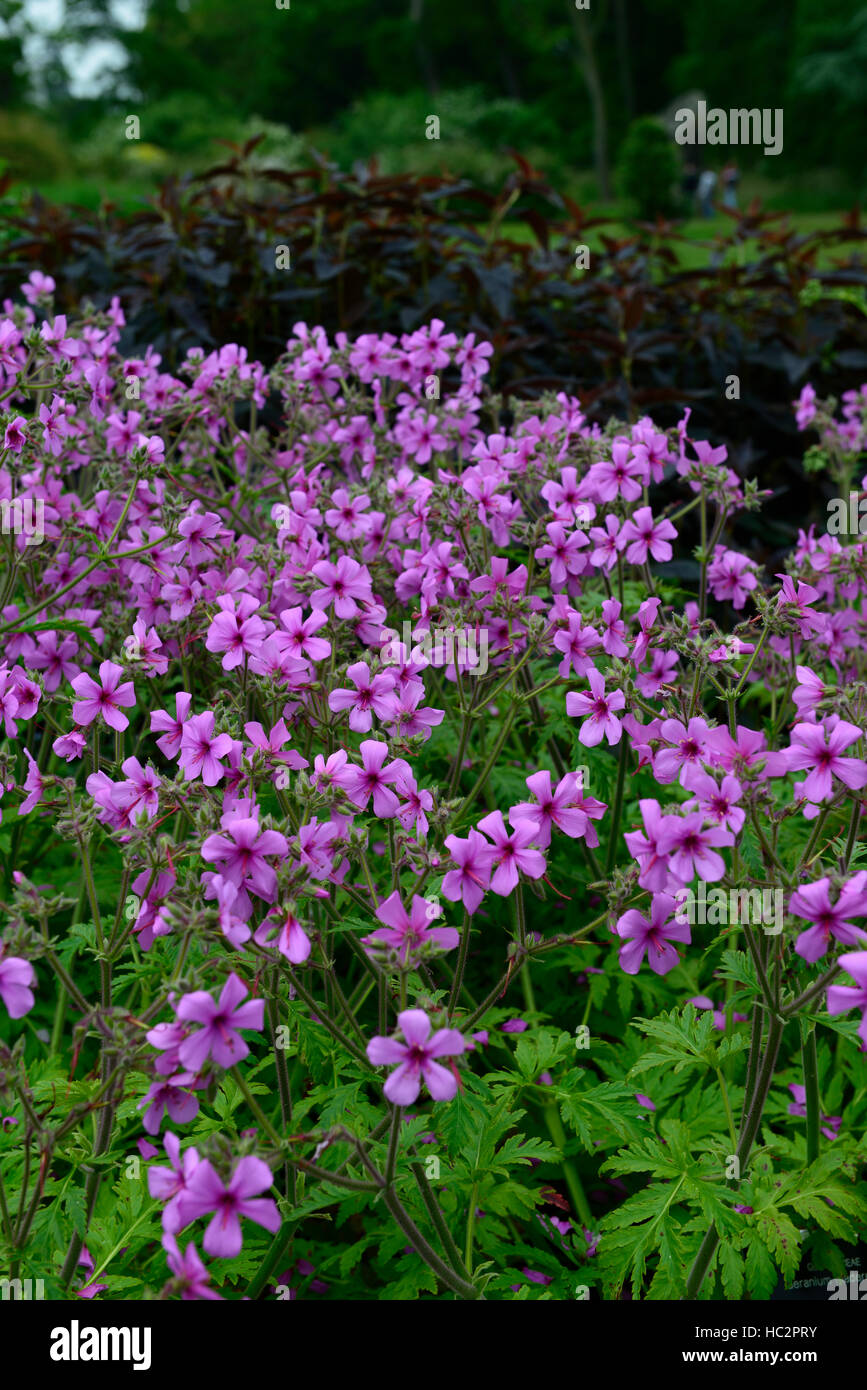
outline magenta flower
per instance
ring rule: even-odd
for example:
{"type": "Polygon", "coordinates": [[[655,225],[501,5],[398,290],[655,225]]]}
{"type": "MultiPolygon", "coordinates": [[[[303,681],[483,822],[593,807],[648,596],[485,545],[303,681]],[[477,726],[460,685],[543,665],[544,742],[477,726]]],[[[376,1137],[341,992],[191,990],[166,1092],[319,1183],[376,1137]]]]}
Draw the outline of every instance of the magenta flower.
{"type": "Polygon", "coordinates": [[[405,966],[410,955],[427,947],[434,947],[441,950],[451,950],[458,946],[460,939],[458,931],[454,928],[431,926],[431,912],[436,906],[417,896],[413,895],[410,914],[406,911],[399,892],[395,890],[377,909],[376,916],[384,925],[363,939],[364,944],[381,943],[398,952],[401,961],[405,966]]]}
{"type": "Polygon", "coordinates": [[[302,607],[293,607],[281,611],[279,615],[283,633],[279,634],[281,641],[285,642],[288,652],[294,657],[315,662],[328,657],[331,652],[331,643],[323,638],[315,636],[316,632],[328,622],[327,614],[321,611],[314,611],[304,620],[302,607]]]}
{"type": "Polygon", "coordinates": [[[271,1188],[273,1181],[271,1171],[261,1159],[248,1155],[239,1161],[226,1186],[206,1158],[198,1164],[189,1181],[183,1201],[184,1225],[211,1212],[215,1213],[204,1235],[203,1247],[207,1253],[215,1257],[233,1258],[240,1253],[243,1241],[240,1220],[242,1216],[274,1233],[281,1227],[281,1218],[275,1201],[256,1195],[271,1188]]]}
{"type": "Polygon", "coordinates": [[[670,747],[659,749],[653,760],[654,775],[661,784],[671,783],[678,777],[683,786],[686,767],[698,765],[707,755],[709,729],[705,719],[691,718],[687,727],[678,719],[664,719],[660,726],[660,736],[670,747]]]}
{"type": "Polygon", "coordinates": [[[825,877],[811,884],[804,885],[795,891],[789,901],[788,909],[790,913],[810,921],[813,925],[799,935],[795,944],[795,952],[812,964],[826,954],[832,936],[843,945],[855,946],[867,943],[864,930],[856,928],[850,919],[867,917],[867,871],[860,871],[842,886],[836,901],[831,903],[831,880],[825,877]]]}
{"type": "Polygon", "coordinates": [[[591,651],[601,645],[601,639],[593,627],[583,625],[579,614],[571,611],[568,620],[568,627],[557,632],[553,640],[553,646],[564,654],[559,667],[559,674],[566,678],[572,669],[578,677],[583,677],[593,665],[591,651]]]}
{"type": "Polygon", "coordinates": [[[757,587],[758,581],[754,572],[754,567],[748,556],[719,545],[715,549],[707,573],[707,578],[714,598],[720,601],[730,600],[736,610],[742,609],[750,592],[757,587]]]}
{"type": "Polygon", "coordinates": [[[654,521],[650,507],[643,507],[636,510],[630,519],[625,522],[621,532],[621,538],[627,543],[626,560],[633,564],[646,564],[649,555],[658,562],[665,562],[672,559],[673,552],[669,541],[677,536],[676,528],[666,518],[654,521]]]}
{"type": "Polygon", "coordinates": [[[460,1031],[446,1028],[431,1035],[431,1022],[423,1010],[412,1009],[399,1012],[397,1022],[406,1042],[378,1035],[368,1043],[367,1056],[374,1066],[388,1065],[397,1067],[385,1082],[384,1091],[386,1098],[396,1105],[402,1106],[414,1103],[418,1097],[423,1079],[433,1100],[450,1100],[455,1096],[458,1086],[457,1076],[436,1062],[436,1057],[461,1055],[466,1047],[460,1031]]]}
{"type": "Polygon", "coordinates": [[[646,954],[651,969],[658,975],[665,974],[680,962],[678,954],[671,942],[675,941],[688,943],[692,940],[688,923],[679,923],[673,916],[676,906],[675,899],[668,893],[656,893],[651,900],[651,916],[649,920],[634,909],[629,910],[618,919],[616,930],[625,943],[620,949],[619,962],[625,973],[636,975],[646,954]]]}
{"type": "Polygon", "coordinates": [[[500,896],[508,896],[518,884],[519,872],[536,879],[544,874],[546,866],[545,856],[536,848],[528,848],[536,840],[536,826],[532,821],[519,819],[513,822],[513,833],[507,832],[501,811],[495,810],[483,818],[477,827],[495,843],[490,856],[490,862],[492,869],[491,890],[500,896]]]}
{"type": "Polygon", "coordinates": [[[860,728],[841,719],[830,730],[827,722],[814,724],[797,723],[792,731],[790,747],[781,752],[789,770],[810,772],[804,782],[795,784],[795,791],[803,794],[809,802],[815,804],[831,798],[833,788],[832,777],[836,776],[850,788],[859,789],[867,783],[867,761],[842,756],[844,750],[860,740],[863,736],[860,728]]]}
{"type": "Polygon", "coordinates": [[[336,617],[343,619],[356,617],[359,611],[358,601],[370,598],[371,588],[370,576],[367,569],[347,555],[341,555],[335,564],[324,560],[314,565],[312,573],[324,586],[314,591],[310,598],[311,606],[317,610],[325,609],[333,603],[336,617]]]}
{"type": "Polygon", "coordinates": [[[635,501],[641,496],[642,486],[649,476],[647,465],[632,451],[636,448],[630,439],[618,438],[611,443],[611,460],[603,460],[592,465],[579,489],[581,496],[607,503],[613,502],[619,495],[627,501],[635,501]]]}
{"type": "Polygon", "coordinates": [[[619,521],[611,512],[604,517],[604,527],[593,527],[590,531],[590,539],[595,548],[591,552],[590,560],[592,566],[610,571],[616,563],[625,546],[625,541],[619,521]]]}
{"type": "Polygon", "coordinates": [[[182,728],[179,765],[183,771],[185,780],[190,781],[201,775],[204,785],[210,787],[218,784],[225,772],[220,760],[228,754],[233,746],[233,739],[227,734],[214,735],[214,712],[206,711],[202,714],[187,718],[182,728]]]}
{"type": "Polygon", "coordinates": [[[238,976],[233,973],[228,976],[217,1003],[206,991],[195,991],[183,996],[176,1007],[176,1016],[180,1021],[200,1023],[204,1026],[187,1036],[180,1045],[178,1052],[181,1065],[194,1072],[200,1072],[210,1056],[221,1067],[230,1068],[249,1054],[249,1047],[239,1034],[238,1029],[262,1030],[264,1019],[264,999],[252,1000],[245,1004],[240,1003],[248,995],[248,990],[238,976]]]}
{"type": "Polygon", "coordinates": [[[240,888],[246,888],[265,901],[273,902],[276,894],[276,873],[266,861],[266,856],[278,855],[283,859],[288,853],[288,845],[284,836],[276,831],[268,829],[260,832],[258,820],[252,817],[224,818],[226,834],[211,834],[203,843],[200,853],[206,862],[219,864],[222,876],[240,888]]]}
{"type": "Polygon", "coordinates": [[[670,854],[670,869],[673,875],[684,884],[689,883],[696,874],[705,881],[716,881],[722,878],[725,872],[725,861],[716,851],[716,847],[730,846],[735,843],[734,836],[721,827],[703,828],[704,817],[700,811],[680,817],[673,817],[670,839],[667,843],[670,854]]]}
{"type": "Polygon", "coordinates": [[[742,784],[734,777],[726,774],[719,785],[710,774],[695,766],[686,764],[681,771],[681,784],[695,795],[695,799],[684,804],[690,809],[699,809],[706,819],[710,820],[737,835],[743,827],[746,814],[738,804],[742,796],[742,784]]]}
{"type": "Polygon", "coordinates": [[[571,717],[585,717],[579,733],[579,740],[584,746],[591,747],[598,745],[604,736],[611,747],[618,744],[622,734],[621,723],[615,718],[615,712],[623,709],[625,705],[624,693],[618,690],[606,694],[604,678],[596,668],[591,668],[588,678],[591,690],[591,694],[570,692],[566,695],[566,713],[571,717]]]}
{"type": "Polygon", "coordinates": [[[383,741],[365,740],[360,745],[362,767],[348,766],[341,777],[341,783],[350,799],[356,806],[365,809],[372,796],[374,814],[381,818],[393,818],[399,809],[399,798],[391,788],[401,774],[409,771],[408,765],[401,759],[395,760],[386,766],[385,761],[388,754],[388,747],[383,741]]]}
{"type": "Polygon", "coordinates": [[[664,888],[669,876],[669,861],[673,840],[673,833],[678,823],[677,816],[662,816],[659,802],[654,799],[641,799],[639,805],[645,830],[624,833],[624,839],[631,854],[640,866],[639,885],[653,892],[659,892],[664,888]]]}
{"type": "Polygon", "coordinates": [[[331,691],[328,697],[329,708],[333,711],[349,709],[349,727],[357,732],[368,732],[371,728],[373,715],[383,721],[393,717],[396,707],[393,678],[390,672],[383,672],[373,675],[365,662],[361,661],[349,666],[347,676],[357,689],[339,688],[331,691]]]}
{"type": "Polygon", "coordinates": [[[812,586],[799,580],[796,589],[794,580],[790,576],[779,574],[775,577],[782,579],[782,586],[778,598],[778,607],[791,610],[797,621],[800,637],[809,639],[813,633],[822,632],[826,626],[827,620],[825,616],[814,611],[811,606],[820,596],[818,590],[812,586]]]}
{"type": "Polygon", "coordinates": [[[582,574],[589,563],[587,557],[582,553],[588,545],[587,535],[577,530],[568,535],[565,528],[560,522],[551,522],[546,527],[549,543],[535,549],[535,558],[540,561],[550,560],[550,578],[552,586],[556,589],[562,589],[569,578],[582,574]]]}
{"type": "Polygon", "coordinates": [[[451,902],[462,900],[468,913],[473,914],[480,904],[490,884],[491,868],[493,860],[493,848],[476,829],[470,829],[468,838],[463,839],[453,834],[446,837],[444,843],[457,867],[448,871],[443,879],[442,892],[451,902]]]}
{"type": "MultiPolygon", "coordinates": [[[[151,1085],[142,1101],[136,1107],[145,1111],[141,1121],[145,1131],[152,1135],[158,1134],[165,1113],[178,1125],[189,1124],[196,1116],[199,1109],[199,1101],[191,1087],[195,1079],[194,1074],[181,1071],[174,1075],[158,1081],[151,1085]]],[[[152,1030],[146,1035],[153,1046],[158,1046],[161,1036],[158,1029],[170,1028],[175,1025],[158,1025],[157,1029],[152,1030]],[[157,1035],[158,1041],[154,1042],[152,1034],[157,1035]]],[[[159,1072],[161,1063],[166,1059],[159,1059],[155,1069],[159,1072]]]]}
{"type": "Polygon", "coordinates": [[[187,1246],[186,1251],[182,1254],[173,1235],[166,1233],[161,1240],[166,1253],[168,1265],[175,1277],[175,1283],[182,1301],[194,1301],[200,1299],[222,1301],[223,1297],[209,1286],[209,1272],[198,1254],[194,1243],[190,1242],[187,1246]]]}
{"type": "Polygon", "coordinates": [[[165,1151],[169,1159],[170,1167],[151,1167],[148,1171],[148,1190],[151,1197],[166,1204],[162,1214],[162,1225],[165,1232],[173,1233],[181,1229],[186,1223],[182,1209],[183,1199],[188,1183],[200,1161],[198,1151],[193,1147],[188,1147],[181,1158],[180,1141],[176,1135],[168,1130],[163,1139],[165,1151]]]}
{"type": "Polygon", "coordinates": [[[847,953],[840,956],[837,962],[856,982],[856,987],[833,985],[828,986],[826,1005],[828,1013],[833,1016],[848,1011],[854,1007],[864,1010],[858,1033],[862,1040],[862,1051],[867,1052],[867,950],[854,953],[847,953]]]}
{"type": "Polygon", "coordinates": [[[35,1000],[32,988],[35,984],[35,973],[29,961],[19,957],[10,956],[0,959],[0,995],[10,1017],[16,1019],[23,1017],[34,1007],[35,1000]]]}
{"type": "Polygon", "coordinates": [[[257,930],[254,937],[257,944],[263,945],[276,946],[278,952],[293,964],[303,963],[309,956],[312,948],[310,939],[302,924],[292,911],[281,915],[282,921],[269,914],[257,930]],[[276,928],[277,932],[276,940],[270,940],[276,928]]]}
{"type": "Polygon", "coordinates": [[[119,732],[125,731],[130,722],[120,711],[122,707],[128,708],[136,705],[134,685],[130,682],[121,683],[124,673],[121,667],[109,661],[103,661],[99,668],[99,683],[86,673],[81,673],[70,682],[78,698],[73,704],[73,718],[79,726],[87,726],[101,716],[109,727],[119,732]]]}
{"type": "Polygon", "coordinates": [[[589,802],[584,799],[579,774],[567,773],[558,783],[556,788],[552,789],[551,773],[544,769],[526,778],[526,785],[536,798],[535,802],[522,802],[510,807],[508,816],[513,827],[519,820],[533,825],[535,842],[542,850],[550,846],[553,826],[571,838],[582,838],[591,829],[588,817],[598,819],[604,812],[605,806],[598,801],[589,802]]]}
{"type": "Polygon", "coordinates": [[[157,746],[167,758],[173,759],[180,751],[185,723],[189,717],[192,695],[184,691],[175,693],[175,714],[174,718],[165,710],[153,711],[150,716],[150,732],[161,732],[163,736],[156,740],[157,746]]]}
{"type": "Polygon", "coordinates": [[[233,595],[222,595],[217,601],[220,611],[214,618],[209,627],[205,644],[208,651],[224,654],[221,663],[224,670],[229,671],[242,664],[245,659],[256,654],[259,650],[268,630],[262,620],[255,615],[259,607],[258,599],[248,594],[241,594],[236,605],[233,595]]]}

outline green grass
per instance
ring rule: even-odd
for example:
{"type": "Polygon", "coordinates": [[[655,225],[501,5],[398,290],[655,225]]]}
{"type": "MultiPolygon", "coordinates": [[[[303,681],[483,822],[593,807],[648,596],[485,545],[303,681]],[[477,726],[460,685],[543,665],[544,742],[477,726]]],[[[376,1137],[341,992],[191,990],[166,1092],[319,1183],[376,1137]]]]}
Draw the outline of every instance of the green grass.
{"type": "MultiPolygon", "coordinates": [[[[676,252],[681,269],[707,268],[716,252],[715,242],[718,237],[730,234],[732,226],[731,218],[720,215],[710,219],[692,218],[677,223],[677,230],[682,240],[667,239],[667,245],[676,252]]],[[[800,235],[840,227],[844,212],[842,208],[839,212],[787,213],[785,219],[800,235]]],[[[603,249],[603,239],[626,238],[635,234],[636,224],[622,217],[622,209],[612,209],[613,221],[602,227],[589,230],[585,239],[592,253],[603,249]]],[[[728,250],[723,258],[723,264],[739,261],[743,265],[755,258],[757,242],[752,239],[728,250]]],[[[527,223],[508,221],[501,226],[501,234],[518,242],[535,242],[535,235],[527,223]]],[[[828,268],[845,252],[845,247],[835,251],[823,251],[818,258],[819,267],[828,268]]],[[[563,237],[556,233],[552,238],[553,245],[561,245],[563,237]]],[[[784,219],[780,219],[779,226],[784,226],[784,219]]]]}

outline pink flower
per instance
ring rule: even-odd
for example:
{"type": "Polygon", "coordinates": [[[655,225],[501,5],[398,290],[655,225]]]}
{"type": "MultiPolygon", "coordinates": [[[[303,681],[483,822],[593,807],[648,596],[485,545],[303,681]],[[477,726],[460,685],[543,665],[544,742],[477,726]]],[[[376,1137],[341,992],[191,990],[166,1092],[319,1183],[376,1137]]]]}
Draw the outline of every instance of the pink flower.
{"type": "Polygon", "coordinates": [[[162,1215],[163,1231],[171,1233],[180,1230],[186,1222],[182,1213],[183,1199],[188,1183],[200,1161],[198,1151],[193,1147],[188,1147],[181,1158],[180,1141],[176,1135],[169,1131],[165,1135],[163,1140],[164,1148],[170,1162],[170,1167],[149,1167],[147,1178],[149,1195],[154,1199],[166,1203],[162,1215]]]}
{"type": "MultiPolygon", "coordinates": [[[[173,1122],[180,1125],[189,1123],[198,1115],[199,1101],[189,1086],[195,1079],[192,1073],[181,1072],[166,1079],[161,1079],[152,1085],[137,1108],[146,1110],[141,1120],[145,1131],[152,1135],[158,1134],[166,1110],[173,1122]]],[[[147,1038],[156,1047],[163,1037],[157,1030],[170,1028],[175,1025],[158,1025],[157,1029],[151,1030],[147,1038]],[[150,1034],[156,1034],[158,1041],[154,1043],[150,1034]]],[[[161,1078],[166,1074],[160,1072],[161,1078]]]]}
{"type": "Polygon", "coordinates": [[[27,423],[24,417],[17,416],[7,424],[4,437],[4,449],[20,454],[27,439],[26,427],[27,423]]]}
{"type": "Polygon", "coordinates": [[[242,1248],[241,1216],[274,1233],[281,1227],[281,1216],[274,1200],[256,1195],[270,1189],[273,1183],[271,1171],[261,1159],[248,1155],[239,1161],[227,1185],[223,1183],[209,1161],[205,1159],[198,1164],[189,1181],[183,1204],[185,1224],[211,1212],[215,1213],[205,1233],[202,1247],[212,1256],[230,1258],[237,1256],[242,1248]]]}
{"type": "Polygon", "coordinates": [[[553,826],[572,839],[586,836],[589,826],[588,816],[594,819],[599,818],[605,809],[602,803],[593,802],[590,810],[583,796],[579,774],[567,773],[558,783],[556,789],[552,789],[551,772],[542,769],[526,779],[526,785],[537,801],[517,803],[509,809],[509,820],[513,826],[521,820],[533,826],[535,842],[543,850],[550,845],[553,826]],[[594,814],[595,808],[600,808],[598,814],[594,814]]]}
{"type": "Polygon", "coordinates": [[[355,684],[356,690],[341,688],[331,691],[328,697],[329,708],[333,711],[349,709],[349,727],[357,732],[368,732],[371,728],[373,714],[382,721],[393,717],[396,705],[393,677],[390,672],[382,672],[374,676],[365,662],[361,661],[349,666],[346,677],[355,684]]]}
{"type": "Polygon", "coordinates": [[[227,734],[214,735],[214,712],[206,711],[200,715],[189,717],[183,725],[181,738],[179,766],[183,771],[185,780],[190,781],[201,775],[204,785],[210,787],[217,786],[225,771],[220,761],[232,750],[234,740],[227,734]]]}
{"type": "Polygon", "coordinates": [[[795,944],[795,952],[812,964],[826,954],[832,936],[844,945],[851,946],[867,943],[867,934],[853,925],[850,918],[867,916],[867,871],[861,871],[842,886],[835,903],[831,904],[831,879],[825,877],[811,884],[804,885],[795,891],[789,901],[788,912],[814,923],[799,935],[795,944]]]}
{"type": "Polygon", "coordinates": [[[315,662],[330,656],[332,644],[326,639],[313,635],[328,622],[327,614],[320,611],[312,611],[306,619],[302,618],[303,611],[300,606],[282,610],[279,616],[285,636],[280,634],[291,656],[315,662]]]}
{"type": "Polygon", "coordinates": [[[834,985],[828,986],[826,1006],[829,1014],[836,1015],[857,1007],[864,1010],[858,1033],[862,1040],[862,1051],[867,1052],[867,951],[842,954],[837,962],[856,982],[857,987],[834,985]]]}
{"type": "Polygon", "coordinates": [[[695,795],[696,800],[685,804],[692,809],[697,805],[707,820],[711,820],[737,835],[745,823],[745,812],[736,804],[742,798],[742,786],[734,776],[726,775],[719,786],[712,776],[694,765],[685,764],[681,773],[681,784],[695,795]]]}
{"type": "Polygon", "coordinates": [[[562,589],[570,577],[577,576],[584,572],[588,562],[587,557],[581,553],[588,545],[587,535],[580,531],[574,531],[568,535],[564,526],[559,522],[551,522],[546,527],[549,543],[536,549],[535,554],[536,559],[542,561],[549,560],[551,585],[556,589],[562,589]]]}
{"type": "Polygon", "coordinates": [[[187,1246],[186,1251],[182,1254],[173,1235],[165,1233],[162,1240],[169,1266],[175,1277],[175,1283],[179,1290],[181,1301],[194,1301],[200,1299],[222,1301],[223,1296],[209,1287],[209,1272],[198,1254],[194,1243],[190,1242],[187,1246]]]}
{"type": "Polygon", "coordinates": [[[264,999],[252,1000],[245,1004],[240,1003],[248,995],[248,989],[233,972],[227,978],[217,1003],[206,991],[194,991],[182,997],[176,1008],[176,1018],[184,1022],[197,1022],[204,1026],[187,1036],[179,1047],[178,1054],[181,1065],[193,1072],[201,1071],[209,1056],[221,1067],[231,1067],[248,1055],[250,1049],[238,1032],[240,1028],[261,1031],[264,1020],[264,999]]]}
{"type": "Polygon", "coordinates": [[[360,745],[362,767],[348,766],[342,776],[341,782],[351,801],[360,808],[365,809],[372,796],[374,814],[382,819],[396,816],[399,806],[398,797],[391,788],[401,774],[409,768],[402,760],[395,760],[386,766],[385,761],[388,754],[388,747],[383,741],[365,740],[360,745]]]}
{"type": "Polygon", "coordinates": [[[369,599],[371,591],[370,573],[364,567],[347,555],[341,555],[335,563],[320,561],[313,566],[312,573],[325,586],[311,593],[310,601],[313,608],[319,610],[325,609],[333,603],[336,616],[341,619],[354,618],[359,612],[358,600],[369,599]]]}
{"type": "Polygon", "coordinates": [[[666,518],[654,521],[650,507],[643,507],[636,510],[632,517],[625,522],[621,534],[622,539],[627,543],[626,560],[633,564],[645,564],[649,553],[658,563],[672,559],[673,552],[669,540],[677,536],[676,528],[666,518]]]}
{"type": "Polygon", "coordinates": [[[11,1019],[20,1019],[34,1007],[35,1000],[32,988],[35,984],[35,973],[29,961],[18,957],[8,956],[0,959],[0,995],[11,1019]]]}
{"type": "Polygon", "coordinates": [[[730,600],[737,611],[743,608],[749,593],[757,587],[758,581],[755,574],[753,565],[748,556],[719,545],[715,549],[707,573],[707,578],[714,598],[720,601],[730,600]]]}
{"type": "Polygon", "coordinates": [[[431,1022],[423,1010],[413,1009],[399,1012],[397,1022],[406,1042],[378,1035],[368,1043],[367,1056],[374,1066],[388,1065],[397,1067],[386,1080],[384,1091],[386,1098],[396,1105],[404,1106],[414,1103],[419,1095],[422,1078],[433,1100],[451,1100],[457,1092],[458,1083],[456,1075],[444,1068],[434,1058],[461,1055],[465,1049],[464,1039],[458,1030],[446,1028],[431,1035],[431,1022]]]}
{"type": "Polygon", "coordinates": [[[215,833],[207,838],[201,847],[201,855],[206,862],[219,864],[222,876],[240,888],[248,889],[264,900],[272,903],[276,894],[276,875],[274,869],[266,863],[266,856],[278,855],[284,858],[288,853],[288,845],[284,836],[277,831],[266,829],[260,833],[258,820],[254,817],[224,818],[226,834],[215,833]]]}
{"type": "Polygon", "coordinates": [[[462,900],[469,914],[473,914],[480,904],[490,884],[491,869],[493,858],[492,847],[476,829],[470,829],[468,838],[463,839],[453,834],[446,837],[444,843],[457,867],[447,872],[442,883],[442,892],[451,902],[462,900]]]}
{"type": "Polygon", "coordinates": [[[275,920],[273,913],[268,915],[257,930],[254,938],[259,945],[274,945],[282,956],[293,964],[303,963],[309,956],[312,950],[310,939],[301,923],[293,912],[280,914],[283,920],[275,920]],[[272,942],[269,938],[277,928],[278,934],[276,940],[272,942]]]}
{"type": "Polygon", "coordinates": [[[673,817],[670,839],[666,842],[670,849],[670,868],[675,877],[684,884],[689,883],[696,874],[705,881],[716,881],[722,878],[725,872],[725,861],[713,848],[734,845],[734,836],[720,827],[703,828],[704,816],[700,811],[681,817],[673,817]]]}
{"type": "Polygon", "coordinates": [[[164,710],[153,711],[150,716],[150,732],[162,732],[163,736],[156,740],[157,746],[167,758],[173,759],[180,751],[185,723],[189,716],[192,697],[190,693],[181,691],[175,694],[176,713],[174,717],[164,710]]]}
{"type": "Polygon", "coordinates": [[[611,746],[618,744],[622,734],[621,724],[615,717],[615,712],[624,709],[625,697],[621,690],[606,693],[604,678],[596,668],[591,668],[588,677],[591,690],[590,694],[569,692],[566,697],[566,713],[571,717],[585,717],[578,737],[582,744],[589,747],[598,746],[604,735],[611,746]]]}
{"type": "Polygon", "coordinates": [[[620,495],[625,501],[635,501],[641,496],[642,486],[649,476],[648,466],[632,453],[635,447],[630,440],[618,438],[613,441],[611,448],[611,461],[605,460],[593,464],[584,479],[579,490],[583,497],[606,503],[612,502],[620,495]]]}
{"type": "Polygon", "coordinates": [[[668,865],[677,818],[673,816],[663,816],[658,800],[653,799],[641,799],[639,805],[645,830],[624,833],[624,838],[631,854],[640,865],[639,885],[653,892],[661,892],[667,881],[669,872],[668,865]]]}
{"type": "Polygon", "coordinates": [[[810,606],[820,597],[818,590],[812,586],[799,580],[796,589],[794,580],[788,575],[779,574],[775,577],[782,579],[782,586],[778,598],[777,606],[782,609],[791,608],[796,619],[800,636],[807,639],[814,633],[823,631],[828,621],[824,615],[814,612],[810,606]]]}
{"type": "Polygon", "coordinates": [[[680,784],[685,786],[684,777],[687,768],[696,766],[706,755],[709,729],[705,719],[691,718],[687,728],[681,721],[674,719],[663,720],[660,727],[660,738],[672,747],[659,749],[653,760],[653,770],[658,782],[662,784],[672,783],[679,775],[680,784]]]}
{"type": "Polygon", "coordinates": [[[518,884],[519,872],[536,879],[544,875],[546,864],[545,858],[537,848],[528,848],[536,838],[536,826],[532,821],[520,820],[514,821],[511,835],[507,832],[501,811],[495,810],[483,818],[478,824],[478,828],[494,842],[494,848],[490,855],[490,861],[493,872],[491,880],[491,890],[500,896],[508,896],[518,884]]]}
{"type": "Polygon", "coordinates": [[[443,950],[451,950],[458,946],[460,938],[456,928],[431,926],[431,912],[438,916],[441,911],[438,907],[417,896],[413,895],[410,914],[406,911],[399,892],[395,890],[377,909],[376,916],[384,925],[363,939],[365,945],[372,943],[381,943],[397,951],[401,962],[405,965],[411,955],[430,946],[443,950]]]}
{"type": "Polygon", "coordinates": [[[258,599],[245,593],[238,596],[237,607],[233,595],[222,595],[217,601],[220,611],[211,622],[205,643],[207,650],[216,653],[223,652],[222,666],[227,672],[242,664],[245,658],[256,654],[267,634],[267,629],[262,620],[255,615],[259,607],[258,599]]]}
{"type": "Polygon", "coordinates": [[[572,669],[578,677],[583,677],[593,665],[589,652],[601,645],[601,639],[593,627],[583,625],[580,615],[570,611],[567,629],[562,629],[555,634],[552,645],[564,654],[559,667],[559,674],[564,677],[568,677],[572,669]]]}
{"type": "Polygon", "coordinates": [[[830,730],[827,723],[807,724],[798,722],[792,731],[790,746],[781,753],[790,771],[810,771],[803,783],[795,783],[795,791],[803,794],[810,803],[819,803],[831,797],[833,789],[832,777],[836,776],[850,789],[859,789],[867,783],[867,761],[842,756],[843,751],[862,738],[862,729],[844,720],[839,720],[830,730]]]}
{"type": "Polygon", "coordinates": [[[121,683],[124,673],[121,667],[109,661],[103,661],[99,668],[99,684],[86,673],[80,674],[70,683],[78,698],[73,704],[73,717],[78,725],[87,726],[101,716],[109,727],[119,732],[125,731],[130,722],[120,711],[121,707],[133,707],[136,703],[134,685],[130,682],[121,683]]]}
{"type": "Polygon", "coordinates": [[[625,943],[620,950],[619,960],[622,968],[628,974],[637,974],[645,955],[652,970],[659,975],[665,974],[679,963],[679,956],[671,941],[689,943],[691,939],[689,924],[674,921],[675,898],[666,893],[656,893],[651,901],[651,916],[649,920],[632,908],[619,918],[616,930],[625,943]]]}

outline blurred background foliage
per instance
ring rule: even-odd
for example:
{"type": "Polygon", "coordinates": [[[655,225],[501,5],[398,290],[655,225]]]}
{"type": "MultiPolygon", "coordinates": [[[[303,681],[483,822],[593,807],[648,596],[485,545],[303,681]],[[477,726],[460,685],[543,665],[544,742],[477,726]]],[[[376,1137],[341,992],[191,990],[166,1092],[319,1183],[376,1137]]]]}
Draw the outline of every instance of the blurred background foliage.
{"type": "MultiPolygon", "coordinates": [[[[864,151],[867,144],[867,10],[864,0],[729,0],[715,5],[674,0],[592,0],[589,11],[568,0],[279,0],[240,5],[238,0],[0,0],[0,157],[14,177],[51,195],[96,206],[104,196],[134,206],[168,173],[206,168],[219,155],[219,140],[241,143],[254,134],[266,133],[257,155],[272,167],[300,167],[315,149],[346,170],[374,158],[381,173],[452,174],[494,189],[513,166],[506,150],[516,148],[565,193],[627,215],[670,210],[671,182],[662,188],[653,210],[634,166],[649,137],[646,118],[665,118],[687,94],[721,107],[782,107],[785,114],[785,151],[777,158],[744,146],[735,151],[743,177],[741,197],[760,196],[767,206],[817,212],[850,206],[865,193],[864,151]],[[132,113],[141,119],[140,140],[125,138],[125,118],[132,113]],[[440,140],[425,138],[429,115],[440,118],[440,140]]],[[[731,151],[709,147],[702,152],[708,164],[720,167],[731,151]]],[[[684,153],[672,144],[679,174],[684,153]]]]}

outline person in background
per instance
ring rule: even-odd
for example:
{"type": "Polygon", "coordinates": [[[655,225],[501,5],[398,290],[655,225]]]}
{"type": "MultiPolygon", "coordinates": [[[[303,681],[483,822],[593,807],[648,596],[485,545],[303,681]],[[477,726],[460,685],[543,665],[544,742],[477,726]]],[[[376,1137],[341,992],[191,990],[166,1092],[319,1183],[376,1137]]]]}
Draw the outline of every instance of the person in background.
{"type": "Polygon", "coordinates": [[[740,176],[737,163],[730,159],[721,172],[722,196],[722,202],[724,207],[737,210],[737,187],[740,176]]]}
{"type": "Polygon", "coordinates": [[[717,178],[715,171],[706,168],[700,175],[698,182],[698,197],[701,215],[706,218],[712,218],[714,214],[712,200],[717,178]]]}

